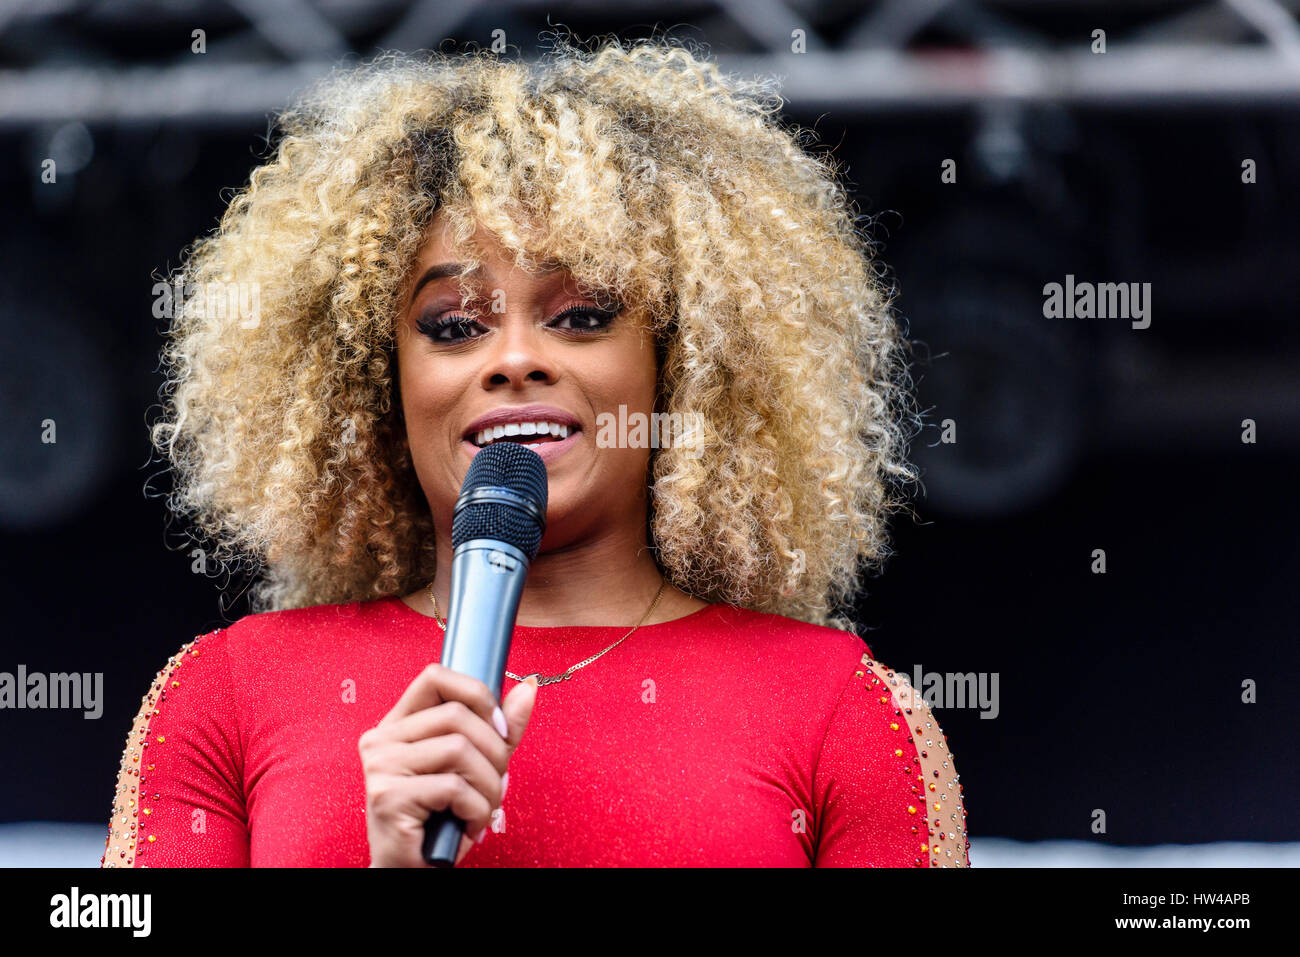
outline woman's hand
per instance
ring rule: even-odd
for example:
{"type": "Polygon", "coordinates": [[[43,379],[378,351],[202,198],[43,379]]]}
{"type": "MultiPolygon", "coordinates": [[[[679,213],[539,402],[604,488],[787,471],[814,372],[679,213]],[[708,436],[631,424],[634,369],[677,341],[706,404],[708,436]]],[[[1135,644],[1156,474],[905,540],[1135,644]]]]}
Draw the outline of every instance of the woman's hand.
{"type": "Polygon", "coordinates": [[[358,745],[365,777],[367,828],[372,867],[427,867],[421,853],[425,821],[435,812],[447,809],[467,824],[455,859],[458,864],[486,828],[505,795],[508,759],[518,746],[531,715],[538,688],[531,682],[520,683],[507,695],[497,716],[504,716],[505,728],[494,727],[495,700],[485,683],[433,663],[417,676],[391,711],[375,727],[361,734],[358,745]]]}

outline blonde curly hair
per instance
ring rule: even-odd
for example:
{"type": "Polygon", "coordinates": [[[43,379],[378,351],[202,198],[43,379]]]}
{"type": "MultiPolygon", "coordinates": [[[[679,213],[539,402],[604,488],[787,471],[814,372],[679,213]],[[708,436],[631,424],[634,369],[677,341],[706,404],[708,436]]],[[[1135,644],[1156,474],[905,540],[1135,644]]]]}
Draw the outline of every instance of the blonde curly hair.
{"type": "Polygon", "coordinates": [[[200,290],[237,283],[258,291],[257,308],[212,309],[193,295],[176,311],[163,352],[163,418],[150,426],[151,441],[171,464],[175,482],[166,504],[210,541],[219,569],[245,564],[261,573],[251,593],[254,611],[374,599],[411,592],[435,576],[434,528],[411,461],[392,370],[399,299],[433,214],[443,210],[461,243],[482,223],[522,265],[559,261],[581,283],[645,307],[659,348],[659,407],[704,425],[702,452],[660,449],[652,457],[650,531],[657,561],[668,580],[697,597],[852,630],[852,621],[836,615],[857,593],[859,577],[888,555],[887,514],[904,503],[897,488],[918,478],[906,455],[916,417],[900,335],[866,235],[831,157],[805,150],[806,133],[783,126],[772,81],[736,79],[679,42],[659,38],[633,43],[557,44],[531,64],[490,55],[389,54],[334,70],[280,116],[269,155],[230,202],[217,229],[188,248],[173,281],[200,290]]]}

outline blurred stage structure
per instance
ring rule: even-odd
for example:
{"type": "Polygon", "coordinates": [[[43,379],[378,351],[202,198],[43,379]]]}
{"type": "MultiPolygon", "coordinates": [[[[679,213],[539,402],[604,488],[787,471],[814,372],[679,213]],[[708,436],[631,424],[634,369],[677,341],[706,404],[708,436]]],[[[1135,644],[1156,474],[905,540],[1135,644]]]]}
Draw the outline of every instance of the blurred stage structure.
{"type": "Polygon", "coordinates": [[[494,29],[527,51],[553,15],[573,24],[598,16],[607,29],[611,15],[637,23],[691,24],[691,31],[753,52],[716,51],[723,68],[747,74],[774,73],[787,77],[783,95],[798,108],[934,110],[995,100],[1088,105],[1175,102],[1294,101],[1300,93],[1300,30],[1295,19],[1296,0],[1065,2],[1059,0],[886,0],[874,3],[719,0],[715,3],[622,1],[614,12],[600,2],[564,4],[520,1],[487,4],[460,0],[204,0],[81,2],[75,0],[8,0],[0,14],[0,42],[30,52],[23,68],[0,71],[0,123],[179,121],[247,123],[287,103],[295,91],[346,55],[434,47],[443,37],[474,38],[487,47],[494,29]],[[1086,42],[1092,28],[1106,29],[1108,52],[1098,57],[1086,42]],[[206,31],[206,52],[198,57],[188,50],[191,29],[206,31]],[[122,54],[153,49],[149,64],[132,62],[122,54]],[[794,31],[801,31],[805,52],[791,53],[794,31]],[[918,51],[917,42],[938,40],[945,46],[918,51]],[[1075,33],[1061,36],[1064,24],[1074,24],[1075,33]]]}

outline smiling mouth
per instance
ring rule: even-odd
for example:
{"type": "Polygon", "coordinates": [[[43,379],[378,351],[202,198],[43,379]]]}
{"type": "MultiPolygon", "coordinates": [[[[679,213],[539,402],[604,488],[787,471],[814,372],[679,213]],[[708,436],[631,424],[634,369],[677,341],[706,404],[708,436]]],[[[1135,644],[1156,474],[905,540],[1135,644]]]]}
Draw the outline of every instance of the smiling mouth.
{"type": "Polygon", "coordinates": [[[508,441],[531,446],[540,445],[562,441],[575,432],[580,431],[577,427],[543,420],[524,423],[512,423],[489,427],[467,436],[465,439],[480,449],[499,441],[508,441]]]}

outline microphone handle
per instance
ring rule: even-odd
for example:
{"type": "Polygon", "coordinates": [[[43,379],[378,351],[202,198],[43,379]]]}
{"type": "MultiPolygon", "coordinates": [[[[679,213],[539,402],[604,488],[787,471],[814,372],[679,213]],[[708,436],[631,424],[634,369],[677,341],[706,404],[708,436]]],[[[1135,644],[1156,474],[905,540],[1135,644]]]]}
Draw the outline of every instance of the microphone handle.
{"type": "MultiPolygon", "coordinates": [[[[445,667],[480,680],[489,688],[498,703],[522,591],[530,562],[523,552],[509,543],[493,539],[474,539],[463,543],[453,552],[450,602],[441,660],[445,667]]],[[[452,867],[466,826],[449,808],[432,813],[425,823],[421,851],[424,861],[434,867],[452,867]]]]}
{"type": "Polygon", "coordinates": [[[453,867],[463,835],[465,824],[447,808],[433,813],[425,822],[421,852],[426,863],[433,867],[442,868],[453,867]]]}

